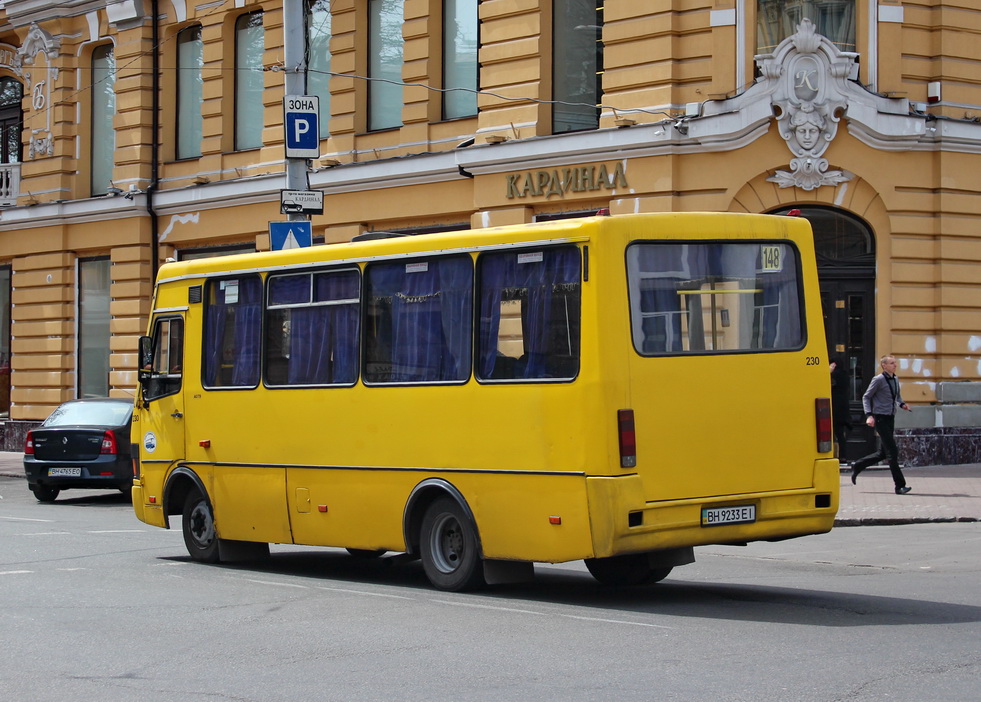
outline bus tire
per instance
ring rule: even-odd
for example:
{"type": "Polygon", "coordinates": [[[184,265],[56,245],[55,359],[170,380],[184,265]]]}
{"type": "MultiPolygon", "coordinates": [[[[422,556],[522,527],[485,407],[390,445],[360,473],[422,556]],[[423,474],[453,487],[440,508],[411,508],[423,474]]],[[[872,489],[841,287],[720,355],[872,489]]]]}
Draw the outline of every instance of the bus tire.
{"type": "Polygon", "coordinates": [[[38,484],[28,486],[38,501],[44,503],[54,502],[60,493],[60,489],[38,484]]]}
{"type": "Polygon", "coordinates": [[[630,554],[613,557],[586,559],[585,564],[591,575],[600,583],[607,586],[628,587],[658,582],[668,576],[672,570],[671,566],[656,567],[651,565],[648,554],[630,554]]]}
{"type": "Polygon", "coordinates": [[[476,589],[484,585],[482,561],[478,551],[477,529],[458,503],[450,497],[439,497],[428,507],[423,518],[420,533],[420,552],[424,570],[432,585],[441,590],[457,592],[476,589]]]}
{"type": "Polygon", "coordinates": [[[215,531],[213,510],[207,498],[199,490],[192,490],[188,494],[184,503],[182,515],[182,527],[185,545],[192,559],[196,561],[207,563],[219,563],[219,540],[215,531]]]}

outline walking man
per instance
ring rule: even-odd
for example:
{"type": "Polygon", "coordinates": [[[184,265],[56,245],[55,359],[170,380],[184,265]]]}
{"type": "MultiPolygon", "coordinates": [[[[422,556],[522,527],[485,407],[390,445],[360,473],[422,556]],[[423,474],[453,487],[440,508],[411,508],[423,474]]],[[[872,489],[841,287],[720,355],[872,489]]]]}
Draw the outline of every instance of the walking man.
{"type": "Polygon", "coordinates": [[[855,485],[857,476],[869,466],[877,463],[884,458],[888,458],[896,494],[906,494],[910,491],[899,465],[898,450],[894,436],[896,407],[911,411],[901,397],[899,382],[895,374],[897,363],[893,355],[885,355],[880,360],[882,373],[874,377],[863,396],[863,404],[867,425],[875,429],[880,439],[880,448],[877,452],[861,459],[852,464],[851,480],[855,485]]]}

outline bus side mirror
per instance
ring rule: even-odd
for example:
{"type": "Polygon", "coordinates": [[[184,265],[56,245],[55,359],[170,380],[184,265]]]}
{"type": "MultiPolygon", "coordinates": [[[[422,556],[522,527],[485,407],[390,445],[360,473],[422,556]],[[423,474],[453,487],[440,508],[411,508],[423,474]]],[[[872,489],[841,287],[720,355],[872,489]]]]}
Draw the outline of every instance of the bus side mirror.
{"type": "Polygon", "coordinates": [[[141,387],[144,402],[146,399],[146,394],[147,386],[152,376],[153,360],[152,338],[148,336],[140,336],[138,342],[138,380],[141,387]]]}

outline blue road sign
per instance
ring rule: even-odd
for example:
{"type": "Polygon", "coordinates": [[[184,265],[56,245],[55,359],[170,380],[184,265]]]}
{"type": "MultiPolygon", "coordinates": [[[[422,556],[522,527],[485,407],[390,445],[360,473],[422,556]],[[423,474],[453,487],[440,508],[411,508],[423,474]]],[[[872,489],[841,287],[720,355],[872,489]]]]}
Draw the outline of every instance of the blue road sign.
{"type": "Polygon", "coordinates": [[[294,158],[313,159],[319,156],[320,137],[319,130],[319,97],[315,96],[293,96],[284,97],[285,135],[286,158],[294,158]]]}
{"type": "Polygon", "coordinates": [[[269,231],[272,250],[281,250],[295,248],[308,247],[312,246],[312,224],[308,221],[289,221],[285,222],[269,222],[269,231]]]}

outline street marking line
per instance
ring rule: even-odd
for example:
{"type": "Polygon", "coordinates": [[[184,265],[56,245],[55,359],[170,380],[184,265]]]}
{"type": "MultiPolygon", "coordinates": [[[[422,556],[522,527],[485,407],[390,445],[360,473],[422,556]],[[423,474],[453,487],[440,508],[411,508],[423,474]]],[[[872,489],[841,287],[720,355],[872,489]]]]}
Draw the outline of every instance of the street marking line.
{"type": "Polygon", "coordinates": [[[19,536],[39,536],[62,535],[70,535],[72,532],[60,531],[54,532],[39,532],[22,534],[19,536]]]}
{"type": "Polygon", "coordinates": [[[128,533],[150,533],[145,530],[139,529],[128,529],[126,530],[92,530],[85,532],[92,534],[105,534],[128,533]]]}
{"type": "Polygon", "coordinates": [[[635,622],[624,620],[609,619],[557,613],[554,615],[564,617],[579,620],[607,623],[631,625],[671,630],[675,630],[676,627],[639,622],[635,622]]]}
{"type": "Polygon", "coordinates": [[[3,519],[11,521],[19,521],[38,522],[49,523],[55,520],[45,519],[21,518],[16,517],[4,516],[0,516],[0,519],[3,519]]]}
{"type": "Polygon", "coordinates": [[[304,585],[288,583],[268,581],[257,580],[253,579],[245,578],[246,581],[255,583],[260,584],[276,586],[288,587],[300,589],[309,589],[309,587],[304,585]]]}
{"type": "Polygon", "coordinates": [[[524,614],[530,614],[542,616],[547,616],[546,613],[520,609],[504,607],[484,605],[472,603],[456,602],[452,601],[438,600],[433,599],[432,602],[454,606],[493,610],[524,614]]]}
{"type": "Polygon", "coordinates": [[[26,574],[30,574],[34,572],[29,570],[16,570],[14,571],[0,571],[0,575],[26,574]]]}
{"type": "Polygon", "coordinates": [[[321,586],[317,586],[316,589],[353,594],[404,600],[412,600],[416,598],[411,597],[395,595],[380,593],[376,593],[358,590],[321,586]]]}

